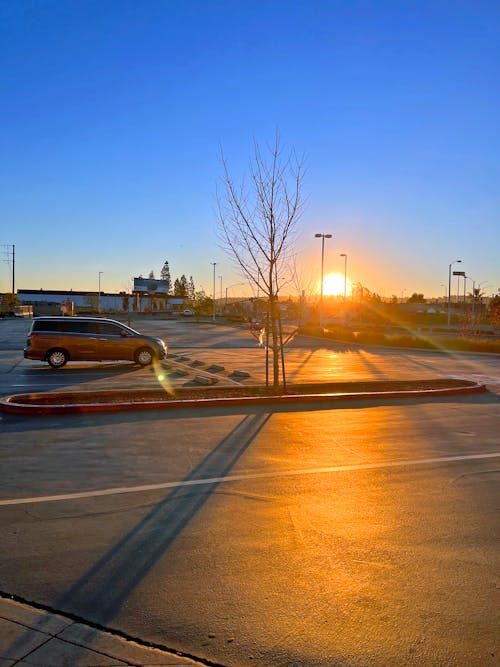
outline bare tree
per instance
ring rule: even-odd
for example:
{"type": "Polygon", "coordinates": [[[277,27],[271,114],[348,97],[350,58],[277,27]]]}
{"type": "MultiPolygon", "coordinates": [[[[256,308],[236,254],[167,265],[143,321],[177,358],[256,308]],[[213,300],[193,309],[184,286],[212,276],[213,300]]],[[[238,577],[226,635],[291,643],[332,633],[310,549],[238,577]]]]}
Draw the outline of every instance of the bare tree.
{"type": "Polygon", "coordinates": [[[286,392],[286,384],[281,319],[278,301],[280,291],[289,278],[291,250],[297,225],[303,209],[302,191],[303,171],[303,160],[298,160],[293,150],[285,151],[276,132],[274,144],[267,146],[264,155],[258,144],[254,143],[254,153],[249,165],[249,188],[243,183],[238,187],[231,177],[226,159],[221,154],[223,191],[217,197],[220,239],[224,248],[236,262],[244,276],[268,301],[266,328],[267,343],[266,348],[266,385],[269,385],[269,349],[272,349],[273,385],[276,391],[279,387],[279,356],[281,352],[283,386],[286,392]]]}

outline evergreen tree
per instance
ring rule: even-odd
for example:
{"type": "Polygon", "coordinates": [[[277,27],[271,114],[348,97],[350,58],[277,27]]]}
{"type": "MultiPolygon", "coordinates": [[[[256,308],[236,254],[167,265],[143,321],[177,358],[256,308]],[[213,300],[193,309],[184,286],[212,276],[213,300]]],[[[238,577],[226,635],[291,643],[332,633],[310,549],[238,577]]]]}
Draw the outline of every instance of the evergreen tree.
{"type": "Polygon", "coordinates": [[[179,296],[186,297],[188,296],[188,283],[185,275],[183,274],[180,278],[179,282],[180,284],[180,292],[179,296]]]}
{"type": "Polygon", "coordinates": [[[160,278],[167,281],[167,293],[169,293],[171,289],[172,285],[170,270],[168,260],[167,262],[166,260],[160,273],[160,278]]]}
{"type": "Polygon", "coordinates": [[[187,295],[190,300],[193,300],[195,296],[195,287],[194,283],[193,278],[191,275],[187,285],[187,295]]]}
{"type": "Polygon", "coordinates": [[[154,271],[152,269],[149,273],[148,279],[155,279],[154,271]]]}

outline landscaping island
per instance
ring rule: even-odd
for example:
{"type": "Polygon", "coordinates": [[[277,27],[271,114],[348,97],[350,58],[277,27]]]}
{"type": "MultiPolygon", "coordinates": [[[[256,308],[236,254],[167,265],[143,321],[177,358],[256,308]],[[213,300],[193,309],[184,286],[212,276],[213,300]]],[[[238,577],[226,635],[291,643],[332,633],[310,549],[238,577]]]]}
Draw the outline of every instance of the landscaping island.
{"type": "Polygon", "coordinates": [[[155,389],[64,392],[49,392],[11,395],[0,400],[0,411],[27,414],[51,414],[67,412],[107,411],[227,405],[256,403],[277,404],[306,401],[330,401],[363,398],[413,397],[420,395],[442,395],[486,391],[484,386],[466,379],[437,379],[291,384],[287,384],[286,394],[281,386],[279,392],[263,385],[194,387],[186,386],[170,390],[155,389]]]}

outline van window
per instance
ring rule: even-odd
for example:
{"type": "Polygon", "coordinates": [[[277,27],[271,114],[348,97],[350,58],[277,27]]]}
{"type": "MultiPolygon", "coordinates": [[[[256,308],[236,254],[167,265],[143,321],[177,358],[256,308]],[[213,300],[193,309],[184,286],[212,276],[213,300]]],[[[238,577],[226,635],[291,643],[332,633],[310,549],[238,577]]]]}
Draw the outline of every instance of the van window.
{"type": "Polygon", "coordinates": [[[57,332],[62,333],[95,334],[97,333],[97,328],[94,322],[80,321],[73,319],[69,319],[65,320],[36,320],[33,324],[32,332],[57,332]]]}
{"type": "Polygon", "coordinates": [[[43,320],[35,320],[33,324],[32,331],[37,332],[49,331],[53,332],[55,331],[59,331],[59,321],[43,320]]]}
{"type": "Polygon", "coordinates": [[[103,322],[99,322],[97,325],[99,334],[109,335],[113,335],[117,336],[121,334],[122,329],[116,325],[109,323],[103,322]]]}

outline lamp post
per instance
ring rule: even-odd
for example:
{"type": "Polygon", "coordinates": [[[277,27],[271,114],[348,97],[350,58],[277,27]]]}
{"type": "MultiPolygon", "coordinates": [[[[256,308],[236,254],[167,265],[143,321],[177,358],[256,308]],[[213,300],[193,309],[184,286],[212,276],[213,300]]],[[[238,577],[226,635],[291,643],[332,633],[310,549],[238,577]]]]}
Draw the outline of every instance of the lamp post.
{"type": "Polygon", "coordinates": [[[339,256],[344,257],[344,303],[346,300],[346,283],[347,263],[347,254],[343,253],[342,252],[339,256]]]}
{"type": "Polygon", "coordinates": [[[323,284],[324,262],[324,242],[325,238],[332,238],[331,234],[316,233],[315,238],[322,238],[322,245],[321,268],[321,275],[320,298],[320,316],[319,318],[320,322],[320,328],[324,327],[323,326],[323,284]]]}
{"type": "Polygon", "coordinates": [[[215,269],[217,262],[212,262],[213,270],[213,319],[215,322],[216,316],[216,301],[215,303],[216,294],[215,279],[216,281],[215,269]]]}
{"type": "Polygon", "coordinates": [[[99,270],[98,275],[98,314],[102,313],[101,312],[101,276],[104,272],[99,270]]]}
{"type": "Polygon", "coordinates": [[[450,328],[451,320],[451,309],[450,311],[451,303],[451,268],[453,264],[457,263],[461,263],[460,259],[456,260],[455,260],[449,264],[448,288],[448,292],[447,323],[448,328],[450,328]]]}

